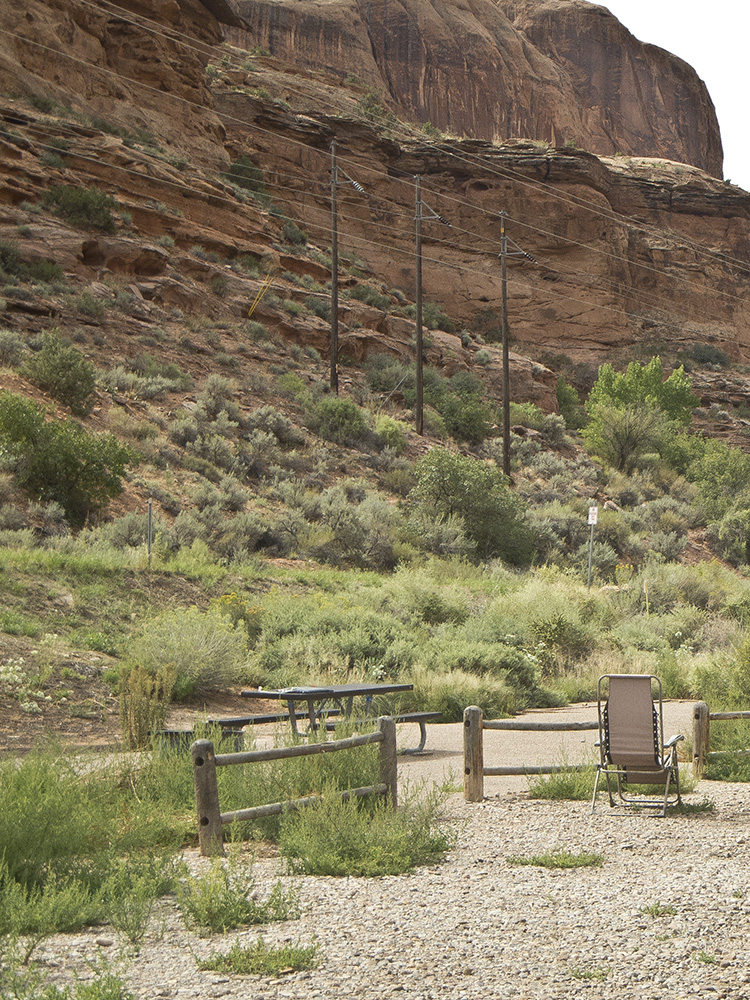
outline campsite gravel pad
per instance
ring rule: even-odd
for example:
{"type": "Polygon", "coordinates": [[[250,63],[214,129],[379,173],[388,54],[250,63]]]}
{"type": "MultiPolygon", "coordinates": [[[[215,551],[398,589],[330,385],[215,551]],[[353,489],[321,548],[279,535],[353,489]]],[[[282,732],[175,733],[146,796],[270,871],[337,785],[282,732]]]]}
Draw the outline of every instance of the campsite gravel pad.
{"type": "MultiPolygon", "coordinates": [[[[587,803],[530,801],[524,792],[502,790],[481,804],[469,805],[456,793],[448,804],[459,838],[447,861],[406,876],[373,879],[310,877],[299,879],[304,912],[301,920],[201,939],[185,931],[174,905],[164,901],[139,956],[127,958],[121,972],[138,1000],[160,997],[278,1000],[407,998],[549,1000],[577,997],[650,1000],[719,997],[747,1000],[750,995],[750,879],[748,861],[750,786],[702,782],[687,801],[714,800],[715,811],[659,818],[647,813],[612,811],[603,803],[592,818],[587,803]],[[197,971],[194,958],[228,947],[235,941],[252,943],[260,932],[272,946],[292,940],[320,945],[316,969],[275,979],[229,976],[197,971]],[[603,867],[555,870],[508,864],[508,856],[544,853],[559,847],[605,855],[603,867]],[[657,903],[676,912],[655,917],[643,911],[657,903]],[[156,934],[161,917],[164,934],[156,934]]],[[[92,976],[86,962],[102,951],[112,963],[120,946],[104,927],[79,935],[61,935],[40,946],[38,957],[49,961],[54,980],[69,981],[73,974],[92,976]]],[[[261,892],[268,890],[280,873],[278,860],[256,860],[255,871],[261,892]]],[[[191,852],[186,860],[198,871],[207,862],[191,852]]]]}

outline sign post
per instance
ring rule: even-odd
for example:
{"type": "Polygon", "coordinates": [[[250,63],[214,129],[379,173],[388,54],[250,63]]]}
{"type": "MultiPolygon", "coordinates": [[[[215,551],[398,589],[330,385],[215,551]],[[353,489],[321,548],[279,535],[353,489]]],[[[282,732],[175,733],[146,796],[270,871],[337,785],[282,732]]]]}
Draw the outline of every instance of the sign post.
{"type": "Polygon", "coordinates": [[[588,560],[587,587],[590,590],[591,578],[592,558],[594,531],[594,526],[596,525],[598,517],[598,507],[593,505],[588,508],[588,523],[590,526],[590,538],[588,560]]]}

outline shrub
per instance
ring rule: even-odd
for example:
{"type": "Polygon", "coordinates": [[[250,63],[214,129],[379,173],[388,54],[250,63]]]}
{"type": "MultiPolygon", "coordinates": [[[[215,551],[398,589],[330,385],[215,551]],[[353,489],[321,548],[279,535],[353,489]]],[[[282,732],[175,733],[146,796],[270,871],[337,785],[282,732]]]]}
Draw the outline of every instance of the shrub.
{"type": "Polygon", "coordinates": [[[455,840],[438,819],[439,796],[433,793],[420,803],[406,802],[395,812],[388,801],[381,798],[368,802],[352,798],[343,801],[339,796],[329,794],[313,805],[296,813],[289,812],[282,820],[278,846],[292,871],[315,875],[352,876],[377,876],[402,874],[418,866],[440,861],[455,840]]]}
{"type": "Polygon", "coordinates": [[[182,697],[228,686],[236,682],[247,657],[246,637],[243,630],[234,628],[224,615],[214,612],[205,613],[194,607],[165,613],[147,623],[131,642],[127,652],[130,661],[143,667],[153,676],[170,664],[176,666],[175,697],[182,697]]]}
{"type": "Polygon", "coordinates": [[[523,504],[507,488],[504,477],[498,469],[470,457],[453,453],[442,448],[434,448],[418,462],[416,469],[418,484],[408,497],[415,508],[430,512],[441,521],[452,515],[462,518],[467,536],[475,542],[478,554],[484,558],[499,556],[511,562],[521,564],[529,561],[533,552],[533,540],[529,529],[525,522],[523,504]]]}
{"type": "Polygon", "coordinates": [[[236,941],[228,951],[212,955],[207,959],[197,960],[198,969],[217,971],[224,974],[266,976],[278,976],[291,972],[314,968],[318,945],[304,946],[291,943],[275,947],[268,946],[261,937],[253,945],[243,946],[236,941]]]}
{"type": "Polygon", "coordinates": [[[156,732],[163,728],[172,692],[177,676],[175,664],[170,663],[161,667],[154,677],[141,667],[134,667],[121,682],[120,693],[120,707],[121,731],[125,745],[131,750],[140,750],[149,747],[156,732]]]}
{"type": "Polygon", "coordinates": [[[178,885],[178,901],[186,925],[197,929],[200,934],[222,933],[240,926],[251,924],[260,924],[299,918],[298,891],[284,889],[280,881],[276,883],[267,900],[259,902],[255,893],[255,881],[250,870],[242,871],[238,863],[226,865],[216,858],[204,875],[192,876],[178,885]]]}
{"type": "Polygon", "coordinates": [[[73,421],[46,420],[45,408],[6,391],[0,394],[0,438],[13,462],[14,470],[19,485],[36,499],[56,501],[63,507],[67,520],[75,527],[81,527],[88,518],[100,512],[110,500],[122,492],[122,480],[127,466],[135,461],[133,453],[110,434],[100,435],[92,434],[73,421]]]}
{"type": "Polygon", "coordinates": [[[320,399],[314,406],[309,418],[310,425],[322,438],[340,444],[360,442],[368,433],[368,424],[364,413],[352,400],[336,396],[327,396],[320,399]]]}
{"type": "Polygon", "coordinates": [[[663,436],[667,428],[666,418],[662,410],[649,404],[608,405],[603,403],[589,406],[590,421],[582,432],[588,448],[620,472],[631,473],[640,457],[655,446],[657,441],[663,436]]]}
{"type": "Polygon", "coordinates": [[[0,364],[10,367],[15,367],[19,362],[25,350],[25,345],[21,337],[13,331],[9,330],[0,330],[0,364]]]}
{"type": "Polygon", "coordinates": [[[331,317],[331,302],[329,298],[325,298],[318,295],[310,295],[305,298],[304,305],[311,313],[326,321],[330,321],[331,317]]]}
{"type": "Polygon", "coordinates": [[[262,173],[260,169],[248,155],[242,155],[230,165],[224,176],[234,184],[254,193],[266,191],[262,173]]]}
{"type": "Polygon", "coordinates": [[[46,332],[43,337],[42,348],[26,362],[23,372],[30,381],[70,408],[71,412],[78,416],[86,416],[92,410],[95,385],[95,370],[93,364],[76,349],[64,344],[57,332],[46,332]]]}
{"type": "Polygon", "coordinates": [[[585,425],[587,418],[585,409],[581,404],[578,391],[561,376],[558,379],[556,393],[559,412],[563,418],[567,427],[572,430],[580,429],[585,425]]]}
{"type": "Polygon", "coordinates": [[[492,430],[492,416],[488,407],[481,399],[475,398],[462,399],[454,395],[445,399],[440,408],[440,412],[445,422],[446,428],[450,435],[461,441],[466,441],[472,444],[479,444],[489,436],[492,430]]]}
{"type": "MultiPolygon", "coordinates": [[[[423,301],[422,315],[423,323],[426,328],[430,330],[441,330],[450,333],[454,332],[456,328],[454,323],[444,311],[440,305],[428,300],[423,301]]],[[[414,305],[410,305],[404,310],[409,317],[416,318],[416,310],[414,305]]]]}
{"type": "Polygon", "coordinates": [[[283,238],[286,242],[295,246],[303,246],[307,244],[308,236],[291,220],[287,219],[284,223],[282,229],[282,234],[283,238]]]}
{"type": "Polygon", "coordinates": [[[255,409],[246,419],[246,425],[249,430],[260,430],[274,436],[279,444],[289,446],[299,445],[303,440],[302,436],[289,418],[272,406],[268,405],[255,409]]]}
{"type": "Polygon", "coordinates": [[[397,455],[401,455],[406,447],[407,440],[406,429],[402,423],[386,415],[381,415],[376,420],[375,429],[375,433],[382,446],[390,449],[397,455]]]}
{"type": "Polygon", "coordinates": [[[379,310],[384,311],[390,309],[392,302],[390,297],[381,293],[370,285],[366,284],[358,284],[351,288],[349,293],[350,297],[363,302],[379,310]]]}
{"type": "Polygon", "coordinates": [[[52,185],[42,198],[43,204],[72,224],[78,226],[91,226],[112,234],[116,228],[115,219],[112,212],[117,206],[116,200],[94,186],[88,188],[66,185],[52,185]]]}
{"type": "Polygon", "coordinates": [[[510,419],[511,425],[518,425],[528,427],[541,432],[544,424],[545,416],[536,404],[530,402],[520,403],[511,402],[509,407],[510,411],[510,419]]]}

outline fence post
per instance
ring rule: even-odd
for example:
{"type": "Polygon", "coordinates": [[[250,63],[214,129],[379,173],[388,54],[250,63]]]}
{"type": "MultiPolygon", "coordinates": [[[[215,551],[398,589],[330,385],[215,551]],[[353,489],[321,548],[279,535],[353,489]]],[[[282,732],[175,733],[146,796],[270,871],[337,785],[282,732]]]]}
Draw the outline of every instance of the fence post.
{"type": "Polygon", "coordinates": [[[698,778],[702,777],[705,767],[709,746],[709,706],[704,702],[699,702],[694,705],[693,714],[693,767],[694,775],[698,778]]]}
{"type": "Polygon", "coordinates": [[[467,802],[481,802],[484,797],[483,734],[482,722],[483,714],[478,706],[468,706],[464,712],[464,797],[467,802]]]}
{"type": "Polygon", "coordinates": [[[388,786],[388,790],[393,810],[397,809],[397,762],[396,725],[394,720],[391,716],[378,717],[377,728],[383,735],[383,739],[379,744],[379,782],[388,786]]]}
{"type": "Polygon", "coordinates": [[[200,852],[202,856],[224,856],[222,827],[219,803],[214,746],[212,742],[207,740],[198,740],[191,745],[198,821],[200,852]]]}

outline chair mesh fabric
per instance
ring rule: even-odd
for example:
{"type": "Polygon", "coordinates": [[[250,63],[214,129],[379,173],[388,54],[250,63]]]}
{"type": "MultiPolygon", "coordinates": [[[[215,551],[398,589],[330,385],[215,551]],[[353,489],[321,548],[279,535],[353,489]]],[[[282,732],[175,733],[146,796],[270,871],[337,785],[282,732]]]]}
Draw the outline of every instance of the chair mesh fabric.
{"type": "Polygon", "coordinates": [[[651,677],[640,675],[612,675],[609,680],[609,695],[607,703],[607,743],[608,759],[616,766],[631,768],[641,771],[661,768],[658,723],[651,694],[651,677]]]}

